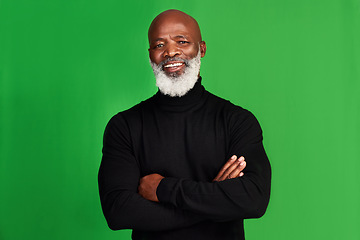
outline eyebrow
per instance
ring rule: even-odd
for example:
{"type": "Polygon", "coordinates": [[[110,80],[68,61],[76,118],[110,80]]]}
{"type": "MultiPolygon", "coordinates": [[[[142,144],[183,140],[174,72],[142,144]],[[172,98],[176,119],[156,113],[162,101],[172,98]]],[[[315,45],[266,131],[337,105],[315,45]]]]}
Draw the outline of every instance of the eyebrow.
{"type": "Polygon", "coordinates": [[[184,35],[178,35],[173,38],[183,38],[188,39],[188,37],[184,35]]]}
{"type": "MultiPolygon", "coordinates": [[[[189,38],[185,35],[177,35],[174,37],[172,38],[182,38],[187,39],[189,38]]],[[[165,39],[163,38],[158,38],[153,41],[151,42],[154,43],[158,41],[162,41],[165,39]]]]}
{"type": "Polygon", "coordinates": [[[155,42],[164,40],[164,38],[158,38],[152,41],[154,43],[155,42]]]}

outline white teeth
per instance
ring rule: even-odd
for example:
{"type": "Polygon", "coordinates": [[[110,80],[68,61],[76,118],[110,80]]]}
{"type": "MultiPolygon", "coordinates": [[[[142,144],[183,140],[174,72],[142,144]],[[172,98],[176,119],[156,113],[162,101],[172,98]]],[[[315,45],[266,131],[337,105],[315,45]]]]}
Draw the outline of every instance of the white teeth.
{"type": "Polygon", "coordinates": [[[173,64],[169,64],[164,66],[165,68],[174,67],[180,66],[184,63],[175,63],[173,64]]]}

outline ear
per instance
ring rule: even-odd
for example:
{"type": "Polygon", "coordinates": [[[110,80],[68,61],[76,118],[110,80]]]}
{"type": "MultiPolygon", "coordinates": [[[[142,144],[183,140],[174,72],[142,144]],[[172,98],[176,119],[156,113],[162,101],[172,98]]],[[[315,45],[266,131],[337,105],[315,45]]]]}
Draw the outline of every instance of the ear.
{"type": "Polygon", "coordinates": [[[206,52],[206,45],[205,41],[201,41],[199,45],[200,45],[201,58],[202,57],[204,57],[206,52]]]}
{"type": "Polygon", "coordinates": [[[148,55],[151,60],[151,50],[149,46],[148,51],[148,55]]]}

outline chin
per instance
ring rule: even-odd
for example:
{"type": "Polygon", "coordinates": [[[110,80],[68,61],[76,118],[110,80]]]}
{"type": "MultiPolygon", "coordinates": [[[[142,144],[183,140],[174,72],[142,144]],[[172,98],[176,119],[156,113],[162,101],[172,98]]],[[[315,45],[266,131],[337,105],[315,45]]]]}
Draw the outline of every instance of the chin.
{"type": "Polygon", "coordinates": [[[177,72],[172,72],[166,73],[164,74],[170,78],[176,78],[180,77],[183,73],[183,71],[175,71],[177,72]]]}

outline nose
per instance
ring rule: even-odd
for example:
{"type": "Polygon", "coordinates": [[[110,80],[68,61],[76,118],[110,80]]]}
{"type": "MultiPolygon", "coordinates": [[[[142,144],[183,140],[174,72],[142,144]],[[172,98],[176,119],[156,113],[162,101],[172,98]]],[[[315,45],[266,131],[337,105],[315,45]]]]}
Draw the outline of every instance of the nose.
{"type": "Polygon", "coordinates": [[[163,53],[163,57],[166,58],[170,58],[174,57],[178,55],[180,55],[180,51],[178,47],[174,44],[167,44],[166,48],[163,53]]]}

